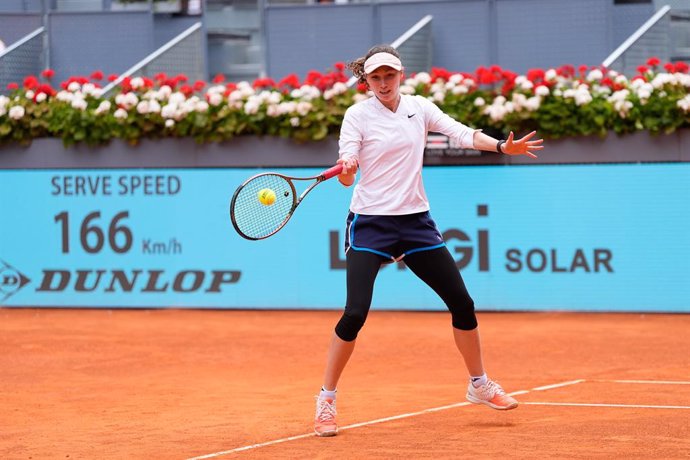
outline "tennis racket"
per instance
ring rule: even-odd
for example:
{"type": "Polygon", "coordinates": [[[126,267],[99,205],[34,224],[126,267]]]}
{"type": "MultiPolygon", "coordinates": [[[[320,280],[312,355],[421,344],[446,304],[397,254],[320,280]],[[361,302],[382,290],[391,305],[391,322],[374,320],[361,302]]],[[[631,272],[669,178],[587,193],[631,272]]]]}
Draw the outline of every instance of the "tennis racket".
{"type": "Polygon", "coordinates": [[[233,226],[240,236],[250,240],[259,240],[267,238],[276,233],[285,226],[306,195],[320,183],[336,176],[341,173],[343,166],[338,164],[312,177],[292,177],[272,172],[259,174],[251,177],[241,184],[235,192],[230,202],[230,216],[233,226]],[[295,181],[314,181],[303,193],[297,197],[295,181]]]}

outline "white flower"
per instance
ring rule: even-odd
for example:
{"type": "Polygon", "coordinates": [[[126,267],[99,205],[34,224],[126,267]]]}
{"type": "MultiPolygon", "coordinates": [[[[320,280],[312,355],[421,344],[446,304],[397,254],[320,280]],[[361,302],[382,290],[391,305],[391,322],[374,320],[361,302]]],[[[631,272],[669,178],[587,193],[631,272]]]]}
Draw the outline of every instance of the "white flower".
{"type": "Polygon", "coordinates": [[[281,109],[279,105],[278,105],[270,104],[272,105],[268,105],[266,110],[267,116],[272,117],[277,117],[281,115],[281,109]]]}
{"type": "Polygon", "coordinates": [[[74,93],[67,91],[63,90],[59,92],[58,92],[56,96],[56,97],[59,101],[66,102],[71,102],[74,97],[74,93]]]}
{"type": "Polygon", "coordinates": [[[87,95],[94,95],[94,97],[97,90],[96,86],[92,83],[85,83],[82,88],[82,92],[87,95]]]}
{"type": "Polygon", "coordinates": [[[450,91],[455,95],[464,94],[465,94],[469,92],[469,91],[468,87],[463,84],[460,85],[456,86],[450,91]]]}
{"type": "Polygon", "coordinates": [[[75,97],[70,105],[74,108],[78,110],[86,110],[87,106],[87,102],[81,97],[75,97]]]}
{"type": "Polygon", "coordinates": [[[533,96],[533,97],[528,98],[525,103],[525,108],[526,106],[527,110],[533,112],[538,110],[541,104],[541,97],[537,96],[533,96]]]}
{"type": "Polygon", "coordinates": [[[201,113],[208,111],[209,107],[209,104],[205,101],[199,101],[195,104],[194,109],[195,111],[201,113]]]}
{"type": "Polygon", "coordinates": [[[114,116],[114,117],[119,119],[123,119],[127,118],[128,114],[128,112],[122,108],[119,108],[115,111],[114,116]]]}
{"type": "Polygon", "coordinates": [[[445,93],[442,91],[436,91],[435,93],[434,91],[433,97],[434,101],[439,102],[443,102],[445,98],[445,93]]]}
{"type": "Polygon", "coordinates": [[[67,90],[71,92],[75,92],[79,90],[80,88],[80,87],[79,83],[73,81],[68,85],[67,90]]]}
{"type": "Polygon", "coordinates": [[[580,106],[585,105],[589,103],[593,100],[592,96],[588,90],[586,89],[578,89],[575,94],[575,101],[576,105],[580,106]]]}
{"type": "Polygon", "coordinates": [[[5,107],[9,104],[10,100],[9,98],[3,95],[0,95],[0,109],[7,108],[5,107]]]}
{"type": "Polygon", "coordinates": [[[187,98],[186,97],[183,93],[179,92],[175,92],[171,94],[170,93],[168,100],[169,104],[179,105],[185,102],[187,98]]]}
{"type": "Polygon", "coordinates": [[[156,100],[150,100],[149,103],[148,112],[151,113],[159,113],[161,109],[160,103],[156,100]]]}
{"type": "Polygon", "coordinates": [[[256,114],[258,111],[260,106],[259,102],[253,99],[247,101],[244,105],[244,112],[249,115],[256,114]]]}
{"type": "Polygon", "coordinates": [[[533,82],[527,79],[520,84],[520,88],[524,90],[529,90],[533,88],[534,86],[533,82]]]}
{"type": "Polygon", "coordinates": [[[418,72],[414,78],[414,81],[415,79],[417,83],[429,84],[431,81],[431,76],[426,72],[418,72]]]}
{"type": "Polygon", "coordinates": [[[406,85],[400,85],[400,93],[402,94],[406,94],[410,95],[415,94],[415,88],[412,86],[404,84],[406,85]]]}
{"type": "Polygon", "coordinates": [[[551,68],[546,71],[544,77],[545,80],[550,82],[556,80],[556,79],[558,75],[556,70],[551,68]]]}
{"type": "Polygon", "coordinates": [[[166,100],[172,93],[172,88],[168,85],[162,85],[158,90],[155,95],[156,99],[161,100],[166,100]]]}
{"type": "Polygon", "coordinates": [[[311,110],[313,106],[310,102],[302,101],[300,101],[297,105],[296,110],[298,114],[302,116],[306,116],[311,110]]]}
{"type": "Polygon", "coordinates": [[[690,93],[683,98],[677,101],[677,106],[686,113],[690,112],[690,93]]]}
{"type": "Polygon", "coordinates": [[[268,95],[266,102],[269,104],[274,104],[272,105],[279,104],[282,100],[282,94],[279,92],[275,91],[271,91],[268,95]]]}
{"type": "Polygon", "coordinates": [[[280,114],[288,114],[292,113],[296,111],[297,103],[293,101],[285,101],[287,102],[283,102],[278,105],[278,109],[280,114]]]}
{"type": "Polygon", "coordinates": [[[449,82],[456,85],[462,82],[464,78],[461,74],[454,74],[449,78],[449,82]]]}
{"type": "Polygon", "coordinates": [[[110,101],[106,100],[103,100],[96,109],[95,112],[97,114],[102,114],[107,112],[111,109],[111,105],[110,101]]]}
{"type": "Polygon", "coordinates": [[[9,116],[11,119],[18,120],[22,118],[25,114],[25,110],[23,106],[11,106],[9,110],[9,116]]]}
{"type": "Polygon", "coordinates": [[[45,101],[47,98],[47,94],[43,92],[41,92],[37,94],[35,99],[37,103],[39,103],[45,101]]]}
{"type": "Polygon", "coordinates": [[[482,107],[483,106],[487,103],[486,102],[482,97],[477,97],[474,101],[474,105],[478,107],[482,107]]]}
{"type": "Polygon", "coordinates": [[[147,114],[149,111],[149,102],[148,100],[144,100],[140,102],[139,102],[136,107],[138,113],[143,114],[147,114]]]}
{"type": "Polygon", "coordinates": [[[342,94],[346,92],[347,92],[348,88],[346,84],[342,82],[337,82],[332,86],[333,92],[334,90],[336,94],[342,94]]]}
{"type": "Polygon", "coordinates": [[[602,71],[598,69],[594,69],[589,72],[586,78],[589,81],[598,81],[602,79],[603,75],[602,71]]]}
{"type": "Polygon", "coordinates": [[[550,91],[548,87],[544,85],[538,85],[535,90],[535,94],[538,96],[545,97],[549,95],[550,91]]]}
{"type": "Polygon", "coordinates": [[[27,90],[25,94],[25,97],[28,99],[33,99],[35,95],[35,92],[31,90],[27,90]]]}
{"type": "Polygon", "coordinates": [[[297,117],[293,117],[291,118],[290,119],[290,124],[294,127],[295,127],[299,126],[300,122],[300,119],[297,117]]]}
{"type": "Polygon", "coordinates": [[[176,104],[170,103],[162,107],[161,112],[160,112],[162,117],[165,118],[169,119],[171,118],[175,118],[178,107],[176,104]]]}
{"type": "Polygon", "coordinates": [[[117,105],[122,107],[128,110],[133,107],[136,107],[139,102],[138,96],[132,92],[130,92],[125,94],[121,93],[116,96],[115,101],[117,105]]]}
{"type": "Polygon", "coordinates": [[[136,78],[131,79],[130,84],[133,89],[137,89],[142,87],[144,86],[144,82],[143,78],[139,77],[134,77],[136,78]]]}
{"type": "Polygon", "coordinates": [[[168,128],[170,128],[174,126],[175,125],[175,121],[171,119],[167,119],[165,122],[165,126],[168,128]]]}

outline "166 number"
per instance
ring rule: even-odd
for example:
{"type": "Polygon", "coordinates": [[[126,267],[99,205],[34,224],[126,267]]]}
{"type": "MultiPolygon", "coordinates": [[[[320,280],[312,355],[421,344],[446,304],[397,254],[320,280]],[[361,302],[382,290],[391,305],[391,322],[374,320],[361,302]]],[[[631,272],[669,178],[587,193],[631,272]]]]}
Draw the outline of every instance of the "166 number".
{"type": "MultiPolygon", "coordinates": [[[[104,231],[95,221],[101,217],[101,211],[95,211],[90,213],[85,217],[80,226],[80,242],[82,247],[87,253],[94,254],[101,251],[105,243],[106,235],[104,231]]],[[[131,248],[133,240],[132,230],[127,226],[121,223],[121,220],[129,217],[129,211],[122,211],[114,216],[107,228],[107,240],[110,247],[114,252],[121,254],[127,252],[131,248]],[[117,237],[121,234],[121,238],[117,237]]],[[[61,224],[62,238],[62,253],[69,253],[69,214],[66,210],[55,216],[54,221],[61,224]]]]}

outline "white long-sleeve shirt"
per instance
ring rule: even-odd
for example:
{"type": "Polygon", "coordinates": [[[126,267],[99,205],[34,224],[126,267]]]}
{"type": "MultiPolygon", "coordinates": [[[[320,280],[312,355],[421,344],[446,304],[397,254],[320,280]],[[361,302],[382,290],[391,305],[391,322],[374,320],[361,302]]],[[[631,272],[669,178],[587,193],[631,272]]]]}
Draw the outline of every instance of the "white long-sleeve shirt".
{"type": "Polygon", "coordinates": [[[402,95],[397,111],[393,113],[374,97],[355,104],[346,111],[341,129],[339,141],[339,156],[344,159],[354,158],[359,162],[360,178],[354,189],[350,209],[353,213],[369,215],[401,215],[429,211],[429,205],[422,179],[423,157],[429,131],[441,133],[457,140],[462,148],[474,148],[473,138],[475,130],[451,118],[433,103],[422,96],[402,95]]]}

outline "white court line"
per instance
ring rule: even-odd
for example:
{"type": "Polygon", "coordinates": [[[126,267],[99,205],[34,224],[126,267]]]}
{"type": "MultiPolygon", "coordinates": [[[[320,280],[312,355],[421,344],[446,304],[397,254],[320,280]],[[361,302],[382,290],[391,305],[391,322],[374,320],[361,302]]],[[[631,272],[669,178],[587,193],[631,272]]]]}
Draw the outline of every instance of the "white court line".
{"type": "Polygon", "coordinates": [[[584,382],[586,381],[583,379],[579,379],[577,380],[569,381],[556,384],[549,385],[537,387],[532,389],[532,391],[541,391],[572,385],[584,382]]]}
{"type": "Polygon", "coordinates": [[[690,381],[667,381],[645,380],[604,380],[598,379],[600,380],[594,380],[592,381],[601,382],[626,383],[635,384],[662,384],[667,385],[665,384],[672,385],[690,385],[690,381]]]}
{"type": "MultiPolygon", "coordinates": [[[[434,412],[460,407],[473,405],[469,402],[462,402],[433,408],[425,409],[420,411],[409,413],[353,424],[337,428],[340,431],[401,419],[412,417],[434,412]]],[[[239,452],[258,448],[310,437],[314,437],[315,433],[308,433],[265,442],[241,447],[200,456],[190,458],[186,460],[203,460],[239,452]]],[[[523,390],[509,393],[510,396],[529,393],[529,390],[523,390]]]]}
{"type": "Polygon", "coordinates": [[[567,403],[545,402],[522,402],[521,405],[533,405],[556,406],[567,406],[590,407],[605,407],[628,408],[639,408],[662,409],[690,409],[690,406],[676,406],[654,405],[644,405],[622,404],[613,404],[591,403],[567,403]]]}

